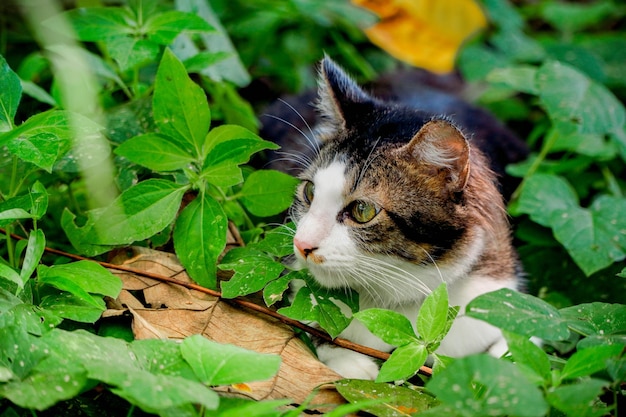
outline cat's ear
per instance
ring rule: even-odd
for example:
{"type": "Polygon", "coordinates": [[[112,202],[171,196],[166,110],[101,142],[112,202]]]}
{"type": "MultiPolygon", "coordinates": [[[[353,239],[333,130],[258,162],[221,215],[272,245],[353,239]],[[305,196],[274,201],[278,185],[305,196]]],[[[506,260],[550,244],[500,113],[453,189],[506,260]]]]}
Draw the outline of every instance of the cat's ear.
{"type": "Polygon", "coordinates": [[[446,182],[449,190],[453,192],[460,192],[466,187],[470,174],[470,149],[468,141],[460,130],[451,123],[445,120],[433,120],[424,125],[406,146],[411,155],[421,163],[426,163],[446,172],[446,182]]]}
{"type": "Polygon", "coordinates": [[[321,128],[325,134],[321,135],[322,139],[327,138],[339,132],[348,128],[355,117],[355,111],[360,105],[371,103],[373,99],[360,88],[333,60],[327,56],[320,62],[320,72],[318,80],[318,99],[317,106],[322,118],[322,123],[321,128]]]}

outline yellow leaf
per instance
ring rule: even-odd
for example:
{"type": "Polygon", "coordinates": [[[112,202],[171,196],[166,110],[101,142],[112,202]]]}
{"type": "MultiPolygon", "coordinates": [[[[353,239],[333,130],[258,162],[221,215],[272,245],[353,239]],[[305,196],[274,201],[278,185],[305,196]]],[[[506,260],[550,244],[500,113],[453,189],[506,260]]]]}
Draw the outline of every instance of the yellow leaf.
{"type": "Polygon", "coordinates": [[[395,57],[416,66],[440,73],[453,71],[456,54],[462,43],[470,36],[487,25],[486,17],[480,7],[472,0],[352,0],[352,2],[373,12],[380,17],[380,22],[364,31],[371,41],[395,57]]]}

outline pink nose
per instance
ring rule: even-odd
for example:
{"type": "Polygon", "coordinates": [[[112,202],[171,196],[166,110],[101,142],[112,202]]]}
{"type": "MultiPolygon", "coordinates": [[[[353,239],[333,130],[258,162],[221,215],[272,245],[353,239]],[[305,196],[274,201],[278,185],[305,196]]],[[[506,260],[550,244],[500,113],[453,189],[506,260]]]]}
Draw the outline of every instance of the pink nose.
{"type": "Polygon", "coordinates": [[[297,250],[302,256],[305,259],[316,250],[318,249],[318,248],[307,242],[303,241],[296,237],[295,239],[294,237],[294,245],[297,250]]]}

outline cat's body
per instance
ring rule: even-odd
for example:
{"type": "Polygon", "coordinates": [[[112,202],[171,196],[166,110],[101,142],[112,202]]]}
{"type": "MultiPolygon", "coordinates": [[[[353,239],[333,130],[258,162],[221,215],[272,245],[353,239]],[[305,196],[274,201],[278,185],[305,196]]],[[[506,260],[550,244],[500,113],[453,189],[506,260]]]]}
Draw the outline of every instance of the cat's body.
{"type": "MultiPolygon", "coordinates": [[[[437,352],[445,355],[460,356],[485,351],[500,355],[507,349],[500,332],[487,324],[464,316],[463,311],[468,302],[478,295],[504,287],[516,289],[519,281],[519,269],[501,197],[493,175],[481,151],[471,146],[461,131],[445,118],[438,118],[411,108],[379,101],[366,94],[329,60],[322,61],[319,108],[324,119],[316,132],[323,145],[309,166],[300,175],[302,181],[291,213],[297,226],[294,242],[294,250],[299,263],[308,268],[320,285],[331,288],[350,288],[359,292],[361,309],[376,307],[392,309],[403,314],[413,323],[426,295],[446,281],[451,303],[461,307],[461,312],[437,352]]],[[[378,368],[372,360],[357,353],[324,345],[318,348],[319,358],[345,377],[375,378],[378,368]]],[[[383,351],[392,349],[354,320],[340,336],[383,351]]]]}

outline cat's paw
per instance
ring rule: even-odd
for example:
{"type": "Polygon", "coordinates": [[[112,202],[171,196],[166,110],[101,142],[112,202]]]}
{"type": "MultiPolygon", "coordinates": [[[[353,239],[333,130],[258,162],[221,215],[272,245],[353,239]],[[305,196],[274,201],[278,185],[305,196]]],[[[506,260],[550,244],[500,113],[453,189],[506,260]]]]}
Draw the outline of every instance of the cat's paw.
{"type": "Polygon", "coordinates": [[[379,372],[379,368],[376,362],[368,356],[349,350],[326,345],[318,346],[317,352],[319,359],[329,367],[343,377],[351,379],[356,379],[375,380],[379,372]]]}

